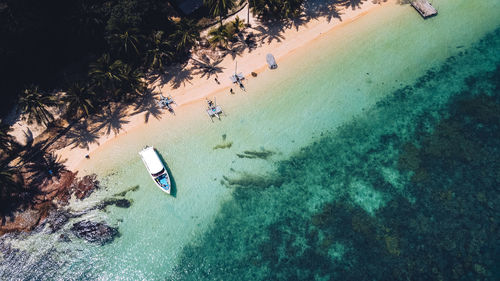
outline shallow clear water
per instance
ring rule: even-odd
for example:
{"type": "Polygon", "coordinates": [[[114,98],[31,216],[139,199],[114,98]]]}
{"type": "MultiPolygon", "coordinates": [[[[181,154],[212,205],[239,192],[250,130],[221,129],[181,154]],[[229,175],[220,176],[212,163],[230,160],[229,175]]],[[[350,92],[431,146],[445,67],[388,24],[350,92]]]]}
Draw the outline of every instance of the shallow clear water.
{"type": "MultiPolygon", "coordinates": [[[[102,147],[83,169],[98,174],[105,189],[72,206],[73,210],[83,209],[115,194],[139,186],[125,195],[133,204],[127,209],[110,207],[107,212],[93,210],[83,218],[97,221],[104,220],[120,229],[120,237],[105,246],[89,244],[69,234],[72,242],[58,242],[59,233],[50,236],[44,232],[5,241],[20,250],[5,257],[0,263],[0,276],[4,279],[198,280],[339,279],[344,280],[437,279],[495,279],[498,251],[498,178],[498,138],[494,129],[498,124],[498,74],[500,38],[497,1],[436,1],[440,15],[424,22],[410,6],[388,6],[324,35],[305,48],[296,51],[279,61],[279,69],[248,79],[247,93],[221,94],[216,97],[228,115],[211,123],[203,113],[204,103],[194,103],[178,110],[175,117],[169,116],[132,131],[102,147]],[[136,152],[147,144],[155,146],[169,165],[176,189],[175,197],[166,196],[154,186],[136,152]],[[463,109],[463,103],[479,110],[463,109]]],[[[69,233],[70,223],[61,232],[69,233]]]]}

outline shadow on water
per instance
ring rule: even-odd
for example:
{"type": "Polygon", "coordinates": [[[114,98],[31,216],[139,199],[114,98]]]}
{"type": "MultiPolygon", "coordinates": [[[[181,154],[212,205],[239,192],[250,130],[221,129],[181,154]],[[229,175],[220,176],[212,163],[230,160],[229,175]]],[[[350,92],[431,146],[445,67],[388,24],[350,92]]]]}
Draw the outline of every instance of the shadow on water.
{"type": "Polygon", "coordinates": [[[162,155],[162,154],[157,151],[157,153],[160,159],[165,167],[170,178],[171,184],[171,190],[170,195],[174,197],[174,198],[176,197],[177,189],[176,182],[172,172],[171,171],[167,163],[164,159],[162,155]]]}

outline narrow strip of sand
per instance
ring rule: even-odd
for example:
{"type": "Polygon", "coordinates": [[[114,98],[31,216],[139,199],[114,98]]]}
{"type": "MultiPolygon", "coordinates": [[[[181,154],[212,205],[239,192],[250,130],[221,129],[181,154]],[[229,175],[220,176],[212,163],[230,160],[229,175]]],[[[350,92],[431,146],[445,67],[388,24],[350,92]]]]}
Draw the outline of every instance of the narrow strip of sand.
{"type": "MultiPolygon", "coordinates": [[[[151,85],[161,90],[163,95],[172,95],[177,104],[177,108],[190,103],[204,103],[204,98],[208,96],[215,96],[228,93],[232,84],[228,77],[235,72],[235,63],[238,62],[238,72],[242,72],[247,78],[251,80],[251,72],[261,73],[267,66],[265,57],[267,53],[272,53],[277,60],[278,64],[296,49],[306,47],[308,43],[312,42],[324,34],[349,23],[368,13],[387,5],[395,5],[397,1],[391,0],[380,4],[375,4],[368,0],[355,9],[350,8],[341,8],[337,10],[342,19],[322,17],[312,19],[298,26],[294,26],[281,30],[276,36],[266,38],[259,42],[257,47],[250,51],[246,50],[233,56],[227,55],[217,66],[224,72],[207,77],[206,75],[189,73],[189,78],[174,86],[172,82],[164,84],[156,82],[151,85]],[[218,77],[220,84],[215,82],[214,77],[218,77]]],[[[87,154],[91,157],[98,153],[97,148],[104,144],[109,142],[134,129],[146,125],[144,116],[145,112],[128,117],[128,123],[124,124],[118,134],[101,134],[98,139],[86,148],[68,146],[55,152],[65,161],[66,167],[72,171],[78,171],[87,154]]],[[[257,30],[259,25],[255,19],[251,17],[252,29],[257,30]]],[[[241,19],[245,19],[247,11],[245,7],[238,15],[241,19]]],[[[202,114],[196,110],[187,114],[202,114]]],[[[186,68],[192,69],[191,61],[186,68]]],[[[164,115],[171,114],[165,111],[164,115]]]]}

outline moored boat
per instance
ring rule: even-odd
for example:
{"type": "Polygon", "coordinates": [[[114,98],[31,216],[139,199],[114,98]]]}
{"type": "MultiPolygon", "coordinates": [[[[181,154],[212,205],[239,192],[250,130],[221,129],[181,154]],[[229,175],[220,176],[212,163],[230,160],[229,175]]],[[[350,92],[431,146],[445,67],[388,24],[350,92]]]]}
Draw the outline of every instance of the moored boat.
{"type": "Polygon", "coordinates": [[[213,117],[215,117],[219,119],[220,121],[220,114],[222,114],[222,108],[216,104],[215,98],[214,97],[214,101],[207,99],[208,109],[206,110],[212,121],[213,123],[213,117]]]}
{"type": "Polygon", "coordinates": [[[147,146],[139,153],[149,173],[153,179],[155,183],[160,189],[166,193],[170,194],[171,190],[171,184],[169,175],[159,156],[153,147],[147,146]]]}
{"type": "Polygon", "coordinates": [[[273,55],[269,53],[266,56],[266,60],[270,69],[276,69],[278,67],[275,59],[273,55]]]}

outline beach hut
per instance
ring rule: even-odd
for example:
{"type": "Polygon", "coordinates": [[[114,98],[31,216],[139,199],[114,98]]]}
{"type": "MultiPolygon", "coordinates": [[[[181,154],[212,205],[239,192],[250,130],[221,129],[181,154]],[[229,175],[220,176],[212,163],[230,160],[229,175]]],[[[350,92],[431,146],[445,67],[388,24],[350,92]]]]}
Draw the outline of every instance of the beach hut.
{"type": "Polygon", "coordinates": [[[277,64],[273,55],[269,53],[269,54],[266,55],[266,60],[270,69],[275,69],[277,68],[277,64]]]}

